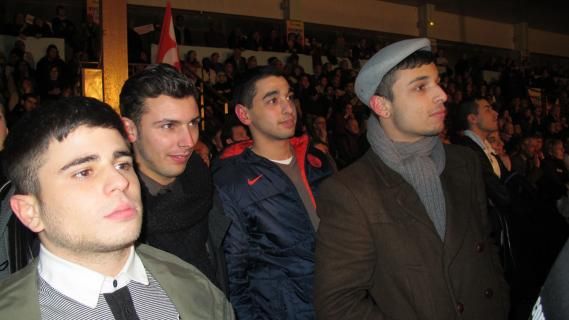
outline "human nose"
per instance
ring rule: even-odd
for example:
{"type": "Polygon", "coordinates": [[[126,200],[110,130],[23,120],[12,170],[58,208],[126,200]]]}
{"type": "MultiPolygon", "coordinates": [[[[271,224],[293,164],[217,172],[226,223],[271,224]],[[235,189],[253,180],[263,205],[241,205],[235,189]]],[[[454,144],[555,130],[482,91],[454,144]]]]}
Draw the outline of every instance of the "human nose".
{"type": "Polygon", "coordinates": [[[442,89],[440,85],[437,84],[436,88],[436,92],[434,100],[437,103],[443,103],[447,101],[448,97],[444,90],[442,89]]]}
{"type": "Polygon", "coordinates": [[[119,170],[113,167],[113,169],[108,171],[106,178],[106,189],[107,193],[111,193],[115,191],[123,191],[128,188],[130,184],[129,180],[125,174],[125,172],[119,170]]]}
{"type": "Polygon", "coordinates": [[[181,132],[179,138],[178,145],[181,147],[189,148],[193,148],[198,140],[199,134],[198,128],[193,126],[184,126],[181,130],[181,132]]]}
{"type": "Polygon", "coordinates": [[[283,100],[282,98],[281,104],[282,112],[285,113],[290,113],[296,108],[293,101],[292,100],[288,98],[284,98],[283,100]]]}

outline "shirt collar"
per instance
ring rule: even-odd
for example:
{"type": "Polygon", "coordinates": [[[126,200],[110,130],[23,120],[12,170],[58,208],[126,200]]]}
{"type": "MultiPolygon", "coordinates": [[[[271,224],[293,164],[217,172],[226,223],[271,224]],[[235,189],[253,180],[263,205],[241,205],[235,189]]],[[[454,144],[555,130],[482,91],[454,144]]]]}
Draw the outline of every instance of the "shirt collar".
{"type": "Polygon", "coordinates": [[[487,140],[483,140],[471,130],[464,130],[464,135],[470,138],[486,152],[488,153],[495,154],[495,151],[487,140]]]}
{"type": "Polygon", "coordinates": [[[148,276],[142,262],[132,246],[126,262],[121,271],[114,277],[109,277],[74,263],[68,261],[56,256],[41,245],[40,250],[38,266],[38,270],[39,274],[43,280],[60,293],[82,304],[91,308],[96,308],[100,294],[109,293],[113,292],[127,285],[131,280],[145,285],[149,284],[148,276]],[[117,286],[112,286],[115,279],[117,282],[117,286]]]}
{"type": "Polygon", "coordinates": [[[170,185],[162,185],[157,182],[143,173],[139,169],[139,177],[142,181],[150,194],[154,196],[164,193],[171,192],[173,187],[173,183],[168,184],[170,185]]]}

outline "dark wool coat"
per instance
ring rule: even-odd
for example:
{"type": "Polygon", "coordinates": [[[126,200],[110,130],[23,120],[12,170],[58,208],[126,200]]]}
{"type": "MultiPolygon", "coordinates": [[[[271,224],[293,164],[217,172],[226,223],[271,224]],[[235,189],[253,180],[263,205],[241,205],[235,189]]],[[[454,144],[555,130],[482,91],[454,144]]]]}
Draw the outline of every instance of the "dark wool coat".
{"type": "Polygon", "coordinates": [[[506,319],[508,311],[508,288],[502,273],[495,246],[490,242],[487,227],[486,198],[478,159],[472,151],[460,146],[445,146],[446,164],[441,179],[446,201],[446,231],[444,242],[439,237],[416,192],[399,174],[387,167],[372,150],[351,166],[323,183],[317,203],[321,221],[317,237],[315,283],[315,306],[318,319],[434,319],[438,320],[455,319],[506,319]]]}

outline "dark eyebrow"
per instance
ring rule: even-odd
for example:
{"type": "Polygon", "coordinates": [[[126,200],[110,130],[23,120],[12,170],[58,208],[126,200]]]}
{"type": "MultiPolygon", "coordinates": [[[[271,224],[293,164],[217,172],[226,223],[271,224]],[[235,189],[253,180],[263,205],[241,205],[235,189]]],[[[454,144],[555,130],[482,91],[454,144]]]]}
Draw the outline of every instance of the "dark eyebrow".
{"type": "Polygon", "coordinates": [[[180,122],[181,121],[170,119],[163,119],[153,122],[153,124],[170,123],[179,124],[180,122]]]}
{"type": "Polygon", "coordinates": [[[120,151],[115,151],[113,154],[113,158],[115,159],[123,157],[128,157],[133,158],[132,152],[127,150],[118,150],[120,151]]]}
{"type": "Polygon", "coordinates": [[[100,159],[101,158],[97,155],[90,155],[78,158],[77,158],[73,160],[61,167],[59,171],[61,172],[65,171],[71,167],[77,166],[88,162],[92,162],[100,159]]]}
{"type": "MultiPolygon", "coordinates": [[[[94,155],[89,155],[75,159],[66,164],[62,167],[61,167],[59,171],[62,172],[67,170],[72,167],[81,165],[85,163],[92,162],[96,161],[100,159],[100,156],[93,154],[94,155]]],[[[132,152],[127,150],[121,150],[113,152],[113,158],[116,159],[122,157],[131,157],[132,159],[132,152]]]]}
{"type": "MultiPolygon", "coordinates": [[[[181,124],[182,122],[182,121],[171,119],[166,119],[168,118],[160,120],[154,122],[153,124],[171,123],[177,125],[181,124]]],[[[200,117],[200,115],[197,115],[197,116],[193,118],[189,121],[187,122],[193,122],[199,119],[200,117]]]]}
{"type": "Polygon", "coordinates": [[[268,97],[273,96],[278,94],[278,90],[272,90],[274,91],[270,91],[265,94],[262,98],[262,100],[266,99],[268,97]]]}
{"type": "Polygon", "coordinates": [[[429,79],[429,76],[425,75],[426,76],[420,76],[414,79],[408,83],[408,86],[416,82],[425,80],[429,79]]]}

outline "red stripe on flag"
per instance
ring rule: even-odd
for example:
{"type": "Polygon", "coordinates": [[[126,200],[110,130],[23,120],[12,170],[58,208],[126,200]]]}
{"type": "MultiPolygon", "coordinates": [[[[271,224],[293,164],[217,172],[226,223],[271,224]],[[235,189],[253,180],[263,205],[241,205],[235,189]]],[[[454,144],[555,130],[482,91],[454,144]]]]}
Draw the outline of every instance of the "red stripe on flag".
{"type": "Polygon", "coordinates": [[[166,10],[163,22],[162,27],[158,51],[157,58],[157,63],[164,63],[169,64],[173,66],[179,71],[181,70],[181,67],[173,24],[170,1],[168,1],[166,6],[166,10]]]}

